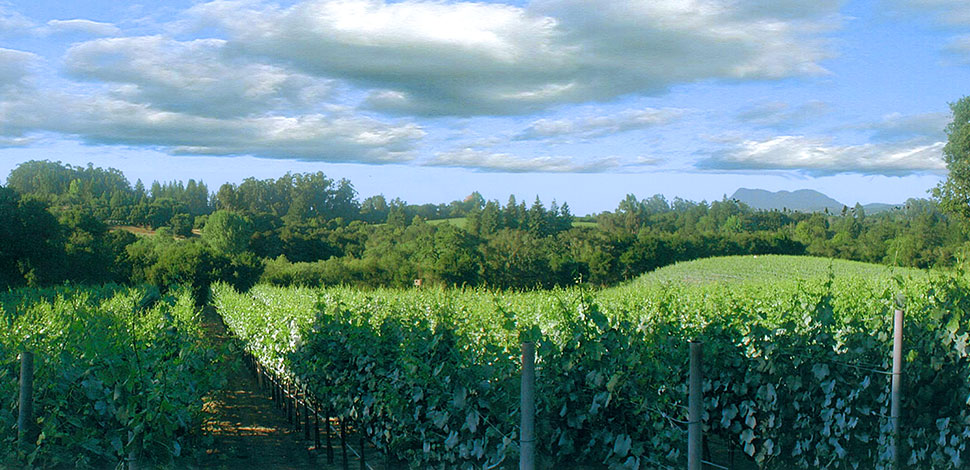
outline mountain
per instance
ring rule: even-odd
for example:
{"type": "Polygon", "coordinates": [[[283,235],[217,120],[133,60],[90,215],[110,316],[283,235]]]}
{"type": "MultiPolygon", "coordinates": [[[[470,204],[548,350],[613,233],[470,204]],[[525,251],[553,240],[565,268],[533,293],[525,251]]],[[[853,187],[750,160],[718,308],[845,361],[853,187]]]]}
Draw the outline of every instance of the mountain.
{"type": "MultiPolygon", "coordinates": [[[[771,192],[766,190],[756,189],[740,188],[730,198],[742,202],[755,209],[766,210],[779,210],[786,209],[794,211],[808,212],[823,211],[827,208],[830,213],[840,213],[844,205],[840,202],[814,190],[804,189],[790,192],[786,191],[771,192]]],[[[895,209],[902,206],[902,204],[871,203],[863,205],[864,213],[871,214],[895,209]]],[[[847,207],[852,208],[854,204],[847,207]]]]}
{"type": "Polygon", "coordinates": [[[844,204],[817,191],[806,189],[791,191],[784,191],[772,192],[765,190],[757,189],[739,188],[730,198],[742,202],[755,209],[770,210],[776,209],[778,210],[785,209],[804,212],[823,211],[827,208],[830,213],[840,213],[844,204]]]}
{"type": "Polygon", "coordinates": [[[866,214],[872,214],[885,211],[901,208],[905,204],[895,204],[873,203],[863,205],[863,208],[866,214]]]}

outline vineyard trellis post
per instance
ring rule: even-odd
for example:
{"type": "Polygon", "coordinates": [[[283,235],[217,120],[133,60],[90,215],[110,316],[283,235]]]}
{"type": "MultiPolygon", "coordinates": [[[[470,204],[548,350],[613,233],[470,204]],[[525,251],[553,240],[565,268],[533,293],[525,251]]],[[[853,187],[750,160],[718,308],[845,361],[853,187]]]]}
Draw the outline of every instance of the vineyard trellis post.
{"type": "Polygon", "coordinates": [[[892,464],[894,469],[899,469],[900,465],[899,444],[901,439],[900,428],[900,419],[902,376],[903,322],[904,311],[897,308],[894,313],[893,330],[893,352],[891,394],[891,401],[890,418],[892,426],[893,441],[892,448],[892,464]]]}
{"type": "Polygon", "coordinates": [[[18,419],[17,423],[18,429],[18,438],[22,446],[28,446],[33,429],[33,389],[34,367],[34,356],[32,352],[24,351],[21,355],[21,360],[18,419]]]}
{"type": "Polygon", "coordinates": [[[341,451],[342,453],[342,466],[343,470],[349,470],[349,459],[347,450],[346,435],[346,421],[344,417],[341,417],[339,422],[340,428],[341,451]]]}
{"type": "Polygon", "coordinates": [[[531,342],[525,342],[521,344],[522,358],[521,394],[521,403],[520,410],[521,414],[520,437],[520,470],[535,470],[535,344],[531,342]]]}
{"type": "Polygon", "coordinates": [[[367,470],[365,454],[366,441],[365,440],[365,428],[362,421],[357,421],[358,433],[358,438],[360,450],[359,457],[359,466],[360,470],[367,470]]]}
{"type": "Polygon", "coordinates": [[[332,435],[331,422],[330,420],[333,414],[332,409],[328,404],[327,413],[325,418],[326,428],[326,436],[327,458],[327,464],[333,464],[335,459],[334,456],[334,451],[332,443],[332,435]]]}
{"type": "Polygon", "coordinates": [[[702,372],[702,365],[703,343],[699,341],[689,341],[689,373],[688,396],[688,447],[687,451],[688,463],[687,470],[702,470],[702,417],[703,413],[702,386],[703,379],[702,372]]]}

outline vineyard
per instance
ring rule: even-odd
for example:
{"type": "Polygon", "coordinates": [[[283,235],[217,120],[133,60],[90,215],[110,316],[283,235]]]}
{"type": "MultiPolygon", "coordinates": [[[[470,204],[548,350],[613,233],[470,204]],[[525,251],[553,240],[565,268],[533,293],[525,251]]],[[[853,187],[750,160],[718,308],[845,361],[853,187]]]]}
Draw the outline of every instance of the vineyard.
{"type": "Polygon", "coordinates": [[[218,387],[221,375],[214,366],[219,359],[207,340],[189,290],[162,296],[155,287],[133,288],[110,286],[101,288],[20,289],[0,295],[0,449],[0,468],[113,468],[120,464],[169,465],[199,442],[203,396],[218,387]],[[30,445],[18,446],[18,355],[28,350],[35,357],[32,400],[37,424],[23,439],[30,445]]]}
{"type": "Polygon", "coordinates": [[[965,468],[966,441],[970,434],[970,372],[967,345],[970,338],[970,286],[966,278],[911,272],[860,273],[832,266],[826,274],[777,275],[728,283],[638,282],[594,293],[580,288],[516,293],[471,289],[356,290],[345,288],[283,288],[260,286],[242,294],[223,284],[214,287],[213,301],[226,323],[261,365],[322,402],[332,415],[353,423],[390,461],[414,468],[515,468],[519,447],[519,343],[524,340],[537,342],[536,443],[540,468],[685,468],[688,340],[704,342],[704,458],[727,468],[890,468],[894,442],[889,414],[892,313],[898,303],[906,306],[902,426],[899,447],[903,462],[915,468],[965,468]]]}
{"type": "MultiPolygon", "coordinates": [[[[339,421],[340,437],[348,426],[381,455],[385,468],[516,468],[520,450],[520,344],[536,343],[535,446],[539,468],[667,469],[686,467],[689,341],[703,342],[703,459],[716,467],[733,469],[816,468],[892,468],[894,448],[909,468],[965,469],[970,423],[970,278],[956,275],[809,258],[775,257],[730,257],[674,265],[615,288],[597,291],[581,288],[518,292],[481,289],[420,289],[284,288],[261,285],[241,294],[225,283],[213,285],[211,302],[256,364],[294,395],[311,397],[315,413],[322,416],[329,450],[331,416],[339,421]],[[896,439],[889,415],[893,310],[905,308],[905,345],[901,431],[896,439]]],[[[151,287],[64,288],[12,290],[0,296],[0,467],[180,467],[203,445],[203,399],[222,385],[231,354],[216,348],[206,333],[189,289],[164,294],[151,287]],[[36,426],[24,437],[17,430],[19,357],[29,350],[34,358],[33,400],[36,426]]],[[[281,404],[278,390],[273,397],[286,413],[302,415],[309,436],[308,408],[281,404]]]]}

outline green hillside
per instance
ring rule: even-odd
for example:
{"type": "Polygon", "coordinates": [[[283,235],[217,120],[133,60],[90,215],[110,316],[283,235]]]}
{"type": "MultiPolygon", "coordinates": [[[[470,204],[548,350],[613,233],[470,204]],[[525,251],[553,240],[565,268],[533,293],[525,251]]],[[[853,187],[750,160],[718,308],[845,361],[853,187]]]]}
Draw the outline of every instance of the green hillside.
{"type": "Polygon", "coordinates": [[[898,274],[905,276],[924,276],[928,271],[912,268],[902,268],[854,261],[804,256],[772,255],[741,256],[715,257],[677,263],[645,274],[634,280],[630,284],[655,284],[667,282],[681,282],[692,284],[751,282],[776,282],[817,279],[824,279],[831,272],[837,278],[856,276],[871,278],[883,278],[898,274]]]}

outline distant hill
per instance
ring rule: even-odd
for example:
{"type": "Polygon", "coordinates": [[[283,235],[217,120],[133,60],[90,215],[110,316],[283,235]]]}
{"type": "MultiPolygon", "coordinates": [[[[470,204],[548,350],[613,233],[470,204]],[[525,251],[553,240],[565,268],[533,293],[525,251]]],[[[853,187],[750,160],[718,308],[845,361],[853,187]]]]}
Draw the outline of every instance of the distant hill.
{"type": "Polygon", "coordinates": [[[904,204],[895,204],[873,203],[863,205],[863,208],[867,214],[871,214],[890,210],[902,207],[904,204]]]}
{"type": "Polygon", "coordinates": [[[772,192],[765,190],[757,189],[739,188],[730,198],[742,202],[755,209],[767,210],[782,209],[805,212],[823,211],[827,208],[831,214],[841,212],[844,204],[817,191],[806,189],[791,191],[784,191],[772,192]]]}
{"type": "MultiPolygon", "coordinates": [[[[793,191],[782,191],[774,192],[758,189],[739,188],[730,198],[742,202],[755,209],[766,210],[779,210],[786,209],[794,211],[807,212],[823,211],[827,208],[830,213],[840,213],[844,205],[850,208],[856,204],[845,204],[829,197],[824,194],[814,190],[805,189],[793,191]]],[[[878,203],[871,203],[862,206],[866,213],[871,214],[893,209],[901,205],[878,203]]]]}

